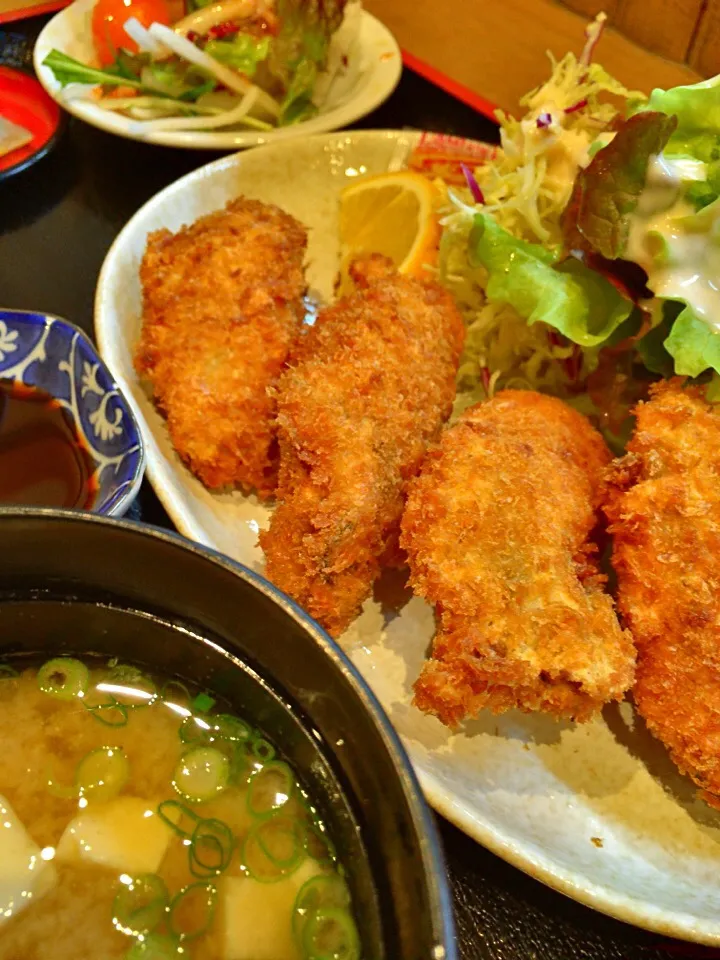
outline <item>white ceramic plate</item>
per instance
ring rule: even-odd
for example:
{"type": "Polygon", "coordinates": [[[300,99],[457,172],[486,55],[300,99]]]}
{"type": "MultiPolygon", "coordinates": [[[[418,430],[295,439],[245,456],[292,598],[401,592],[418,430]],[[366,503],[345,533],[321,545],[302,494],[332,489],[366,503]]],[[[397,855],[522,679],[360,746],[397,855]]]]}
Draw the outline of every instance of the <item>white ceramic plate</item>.
{"type": "MultiPolygon", "coordinates": [[[[581,726],[513,713],[497,718],[485,713],[454,734],[410,706],[411,688],[434,630],[432,610],[416,597],[397,610],[372,600],[341,642],[374,689],[404,739],[431,805],[471,836],[528,873],[576,899],[629,922],[670,935],[720,945],[720,817],[696,799],[691,784],[676,772],[662,747],[650,737],[628,703],[608,708],[601,720],[581,726]]],[[[102,355],[134,405],[146,438],[148,475],[179,531],[262,572],[263,558],[256,544],[258,529],[268,523],[269,509],[237,493],[212,495],[190,475],[173,451],[164,424],[140,386],[132,366],[132,352],[140,331],[141,297],[138,270],[148,232],[164,226],[174,230],[241,193],[280,205],[309,227],[308,278],[312,288],[329,299],[337,263],[337,196],[350,177],[383,171],[403,160],[417,133],[361,132],[317,137],[228,157],[191,173],[156,196],[125,226],[107,257],[100,278],[96,302],[96,330],[102,355]]]]}
{"type": "Polygon", "coordinates": [[[392,92],[397,84],[402,70],[401,52],[393,36],[383,24],[367,12],[362,12],[357,47],[342,78],[335,81],[322,111],[312,119],[265,133],[250,131],[158,131],[146,134],[137,132],[138,122],[100,107],[76,94],[88,88],[72,85],[63,90],[50,69],[41,64],[53,47],[84,63],[93,63],[95,57],[91,29],[91,14],[96,0],[75,0],[71,5],[56,15],[40,33],[34,51],[34,64],[39,80],[50,95],[70,113],[103,130],[127,138],[163,145],[193,149],[234,150],[274,141],[343,128],[376,109],[392,92]]]}

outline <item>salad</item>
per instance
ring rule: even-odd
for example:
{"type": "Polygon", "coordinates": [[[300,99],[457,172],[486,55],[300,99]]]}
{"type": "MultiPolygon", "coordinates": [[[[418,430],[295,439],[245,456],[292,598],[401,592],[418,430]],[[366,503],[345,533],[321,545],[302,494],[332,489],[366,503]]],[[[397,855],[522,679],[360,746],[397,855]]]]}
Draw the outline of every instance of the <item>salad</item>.
{"type": "Polygon", "coordinates": [[[98,0],[92,12],[92,31],[97,63],[83,63],[54,48],[43,62],[69,94],[94,98],[99,106],[125,115],[142,124],[142,130],[207,130],[232,127],[266,130],[307,120],[321,109],[334,80],[346,69],[358,35],[360,0],[202,0],[174,22],[168,0],[98,0]]]}
{"type": "Polygon", "coordinates": [[[720,398],[720,77],[647,95],[626,89],[591,59],[606,19],[602,13],[586,30],[587,41],[579,58],[571,53],[552,65],[551,79],[520,101],[526,112],[518,119],[499,113],[502,145],[495,156],[467,173],[467,190],[447,188],[439,266],[442,281],[456,295],[469,327],[459,384],[465,406],[506,387],[523,387],[555,393],[592,417],[615,448],[621,448],[630,425],[628,411],[655,378],[676,375],[708,382],[708,399],[720,398]]]}

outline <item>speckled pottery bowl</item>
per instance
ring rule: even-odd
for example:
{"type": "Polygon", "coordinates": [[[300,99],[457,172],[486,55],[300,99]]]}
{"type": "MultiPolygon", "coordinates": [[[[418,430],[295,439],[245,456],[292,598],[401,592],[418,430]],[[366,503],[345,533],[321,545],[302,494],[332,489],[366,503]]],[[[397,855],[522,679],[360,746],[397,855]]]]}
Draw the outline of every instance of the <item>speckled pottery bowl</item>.
{"type": "Polygon", "coordinates": [[[110,516],[123,516],[138,492],[144,472],[144,452],[141,433],[131,407],[89,339],[80,329],[60,318],[42,313],[0,309],[0,379],[40,389],[54,397],[71,419],[77,435],[86,448],[94,465],[95,494],[91,511],[110,516]]]}
{"type": "MultiPolygon", "coordinates": [[[[514,865],[573,898],[616,917],[663,934],[720,946],[720,814],[698,799],[693,785],[676,770],[662,744],[652,737],[630,701],[610,705],[589,724],[559,722],[547,715],[512,711],[497,717],[486,711],[453,731],[413,706],[413,687],[436,629],[434,611],[422,598],[403,596],[392,583],[393,592],[378,590],[338,643],[372,688],[403,740],[430,804],[465,832],[514,865]]],[[[180,532],[262,573],[265,559],[258,543],[258,531],[267,527],[272,507],[238,491],[208,491],[190,472],[172,447],[167,427],[133,368],[132,358],[142,325],[142,290],[138,273],[150,231],[165,228],[175,231],[241,194],[282,207],[308,228],[306,271],[309,288],[321,301],[330,302],[341,257],[338,224],[339,201],[344,187],[362,177],[401,168],[426,136],[418,131],[346,131],[279,143],[218,160],[187,175],[157,194],[123,227],[105,261],[97,289],[95,323],[100,350],[135,404],[148,450],[148,476],[180,532]]],[[[476,157],[494,148],[477,144],[471,146],[476,157]]]]}

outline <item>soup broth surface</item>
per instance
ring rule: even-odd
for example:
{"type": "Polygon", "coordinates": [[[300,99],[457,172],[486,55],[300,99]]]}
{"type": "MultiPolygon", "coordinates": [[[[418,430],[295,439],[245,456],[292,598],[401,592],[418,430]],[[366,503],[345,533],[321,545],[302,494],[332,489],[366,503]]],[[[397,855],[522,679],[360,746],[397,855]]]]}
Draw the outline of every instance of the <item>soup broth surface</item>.
{"type": "Polygon", "coordinates": [[[210,694],[194,691],[175,681],[164,684],[133,667],[114,661],[100,665],[63,658],[16,673],[11,664],[0,667],[0,960],[221,960],[360,960],[360,948],[344,874],[312,802],[276,748],[245,720],[223,711],[210,694]]]}

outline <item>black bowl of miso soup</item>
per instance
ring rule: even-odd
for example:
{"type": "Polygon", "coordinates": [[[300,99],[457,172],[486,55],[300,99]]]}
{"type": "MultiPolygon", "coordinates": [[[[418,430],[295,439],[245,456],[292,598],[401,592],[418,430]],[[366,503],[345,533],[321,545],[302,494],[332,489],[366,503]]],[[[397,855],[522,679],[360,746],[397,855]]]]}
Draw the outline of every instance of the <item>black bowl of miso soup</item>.
{"type": "Polygon", "coordinates": [[[310,618],[262,577],[220,556],[152,527],[62,510],[0,509],[0,822],[0,960],[359,960],[452,960],[456,957],[447,884],[436,832],[406,755],[376,700],[346,657],[310,618]]]}

